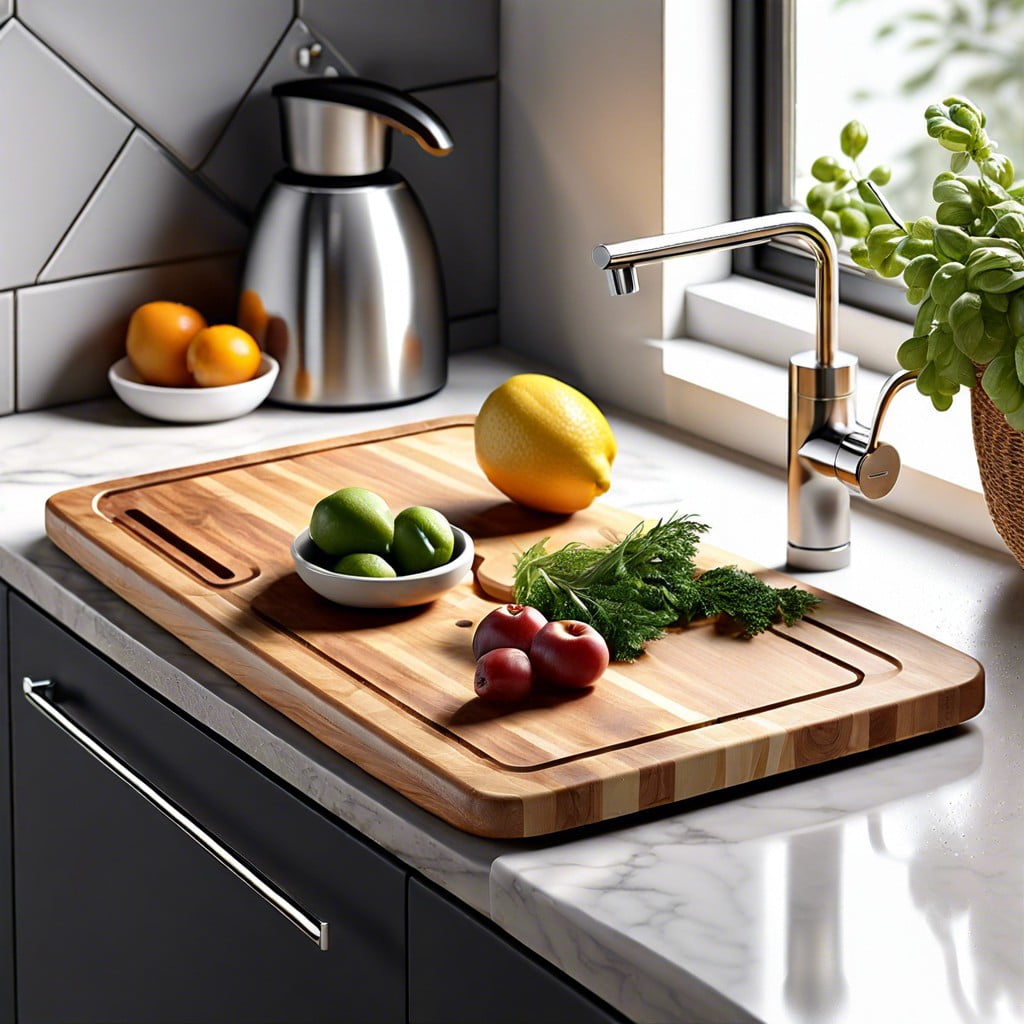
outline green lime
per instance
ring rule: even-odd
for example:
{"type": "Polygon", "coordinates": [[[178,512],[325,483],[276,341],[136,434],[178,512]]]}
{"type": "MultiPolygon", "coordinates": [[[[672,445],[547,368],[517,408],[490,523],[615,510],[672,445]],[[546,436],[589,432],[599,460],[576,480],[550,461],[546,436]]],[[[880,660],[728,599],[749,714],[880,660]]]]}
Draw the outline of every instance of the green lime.
{"type": "Polygon", "coordinates": [[[403,574],[419,573],[444,565],[453,558],[454,536],[446,517],[434,509],[422,506],[412,506],[401,511],[395,518],[391,553],[394,562],[403,574]]]}
{"type": "Polygon", "coordinates": [[[386,502],[378,495],[361,487],[347,487],[336,491],[320,500],[313,510],[309,526],[311,539],[324,553],[338,557],[357,552],[385,555],[388,551],[393,535],[393,516],[386,502]]]}
{"type": "Polygon", "coordinates": [[[384,558],[377,554],[360,552],[348,554],[336,562],[332,568],[333,572],[353,576],[379,578],[394,578],[396,574],[395,570],[384,558]]]}

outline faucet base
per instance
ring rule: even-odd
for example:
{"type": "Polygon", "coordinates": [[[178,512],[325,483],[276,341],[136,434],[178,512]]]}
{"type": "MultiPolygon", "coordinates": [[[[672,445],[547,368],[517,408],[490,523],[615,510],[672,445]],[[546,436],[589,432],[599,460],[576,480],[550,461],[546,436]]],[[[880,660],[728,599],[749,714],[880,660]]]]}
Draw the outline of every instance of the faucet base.
{"type": "Polygon", "coordinates": [[[836,547],[824,549],[800,547],[791,543],[787,543],[787,567],[808,571],[831,571],[843,568],[850,564],[850,541],[836,547]]]}

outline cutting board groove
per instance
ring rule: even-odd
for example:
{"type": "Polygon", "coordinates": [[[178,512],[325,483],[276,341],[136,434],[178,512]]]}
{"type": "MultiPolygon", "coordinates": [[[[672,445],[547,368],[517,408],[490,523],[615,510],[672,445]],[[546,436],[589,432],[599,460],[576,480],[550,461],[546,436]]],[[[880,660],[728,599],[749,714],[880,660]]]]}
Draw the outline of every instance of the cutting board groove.
{"type": "MultiPolygon", "coordinates": [[[[476,469],[470,417],[453,417],[78,488],[53,496],[47,504],[47,529],[52,540],[99,579],[265,701],[372,774],[455,826],[482,835],[508,838],[538,835],[597,822],[954,725],[976,715],[983,703],[983,670],[973,658],[829,594],[808,620],[748,640],[718,632],[711,622],[673,629],[633,664],[614,664],[590,694],[540,692],[514,709],[484,705],[473,696],[472,630],[507,589],[515,554],[539,539],[602,544],[635,526],[638,517],[599,503],[570,517],[533,512],[504,499],[476,469]],[[288,548],[320,497],[348,484],[379,492],[395,510],[413,504],[432,505],[474,536],[477,572],[429,606],[371,612],[332,605],[305,587],[293,571],[288,548]]],[[[700,565],[738,564],[783,587],[790,579],[704,545],[700,565]]]]}

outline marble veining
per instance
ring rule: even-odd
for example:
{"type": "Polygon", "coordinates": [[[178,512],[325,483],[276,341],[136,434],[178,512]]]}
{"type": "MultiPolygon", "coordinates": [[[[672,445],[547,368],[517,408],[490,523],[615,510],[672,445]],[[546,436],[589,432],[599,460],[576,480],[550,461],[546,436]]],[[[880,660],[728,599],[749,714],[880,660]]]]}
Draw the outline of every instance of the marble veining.
{"type": "MultiPolygon", "coordinates": [[[[978,657],[987,670],[987,707],[976,720],[943,733],[560,836],[516,843],[485,841],[454,830],[382,785],[283,718],[79,569],[44,537],[43,506],[47,496],[66,487],[437,416],[475,411],[489,390],[522,366],[495,349],[456,356],[450,383],[437,397],[400,409],[338,414],[267,408],[232,423],[182,427],[152,424],[110,400],[0,418],[0,576],[90,644],[336,816],[479,911],[627,1015],[639,1021],[853,1022],[857,1021],[1004,1022],[1024,1020],[1024,643],[1019,626],[1024,600],[1024,574],[1009,557],[930,530],[915,529],[883,510],[854,502],[853,564],[814,583],[978,657]]],[[[620,445],[609,502],[651,517],[691,511],[711,524],[710,542],[774,567],[783,557],[786,488],[780,473],[631,416],[609,413],[620,445]]]]}

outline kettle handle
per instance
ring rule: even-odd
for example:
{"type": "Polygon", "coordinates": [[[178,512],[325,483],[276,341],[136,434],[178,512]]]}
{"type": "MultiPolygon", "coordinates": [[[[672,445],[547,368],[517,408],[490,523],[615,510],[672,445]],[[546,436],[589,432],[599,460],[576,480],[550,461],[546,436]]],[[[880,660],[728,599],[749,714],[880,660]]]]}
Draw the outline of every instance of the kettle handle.
{"type": "Polygon", "coordinates": [[[432,110],[408,93],[368,79],[337,76],[304,79],[276,84],[272,90],[272,96],[312,100],[348,106],[365,110],[381,118],[388,126],[414,138],[426,152],[439,156],[447,155],[453,149],[454,143],[446,126],[432,110]]]}

